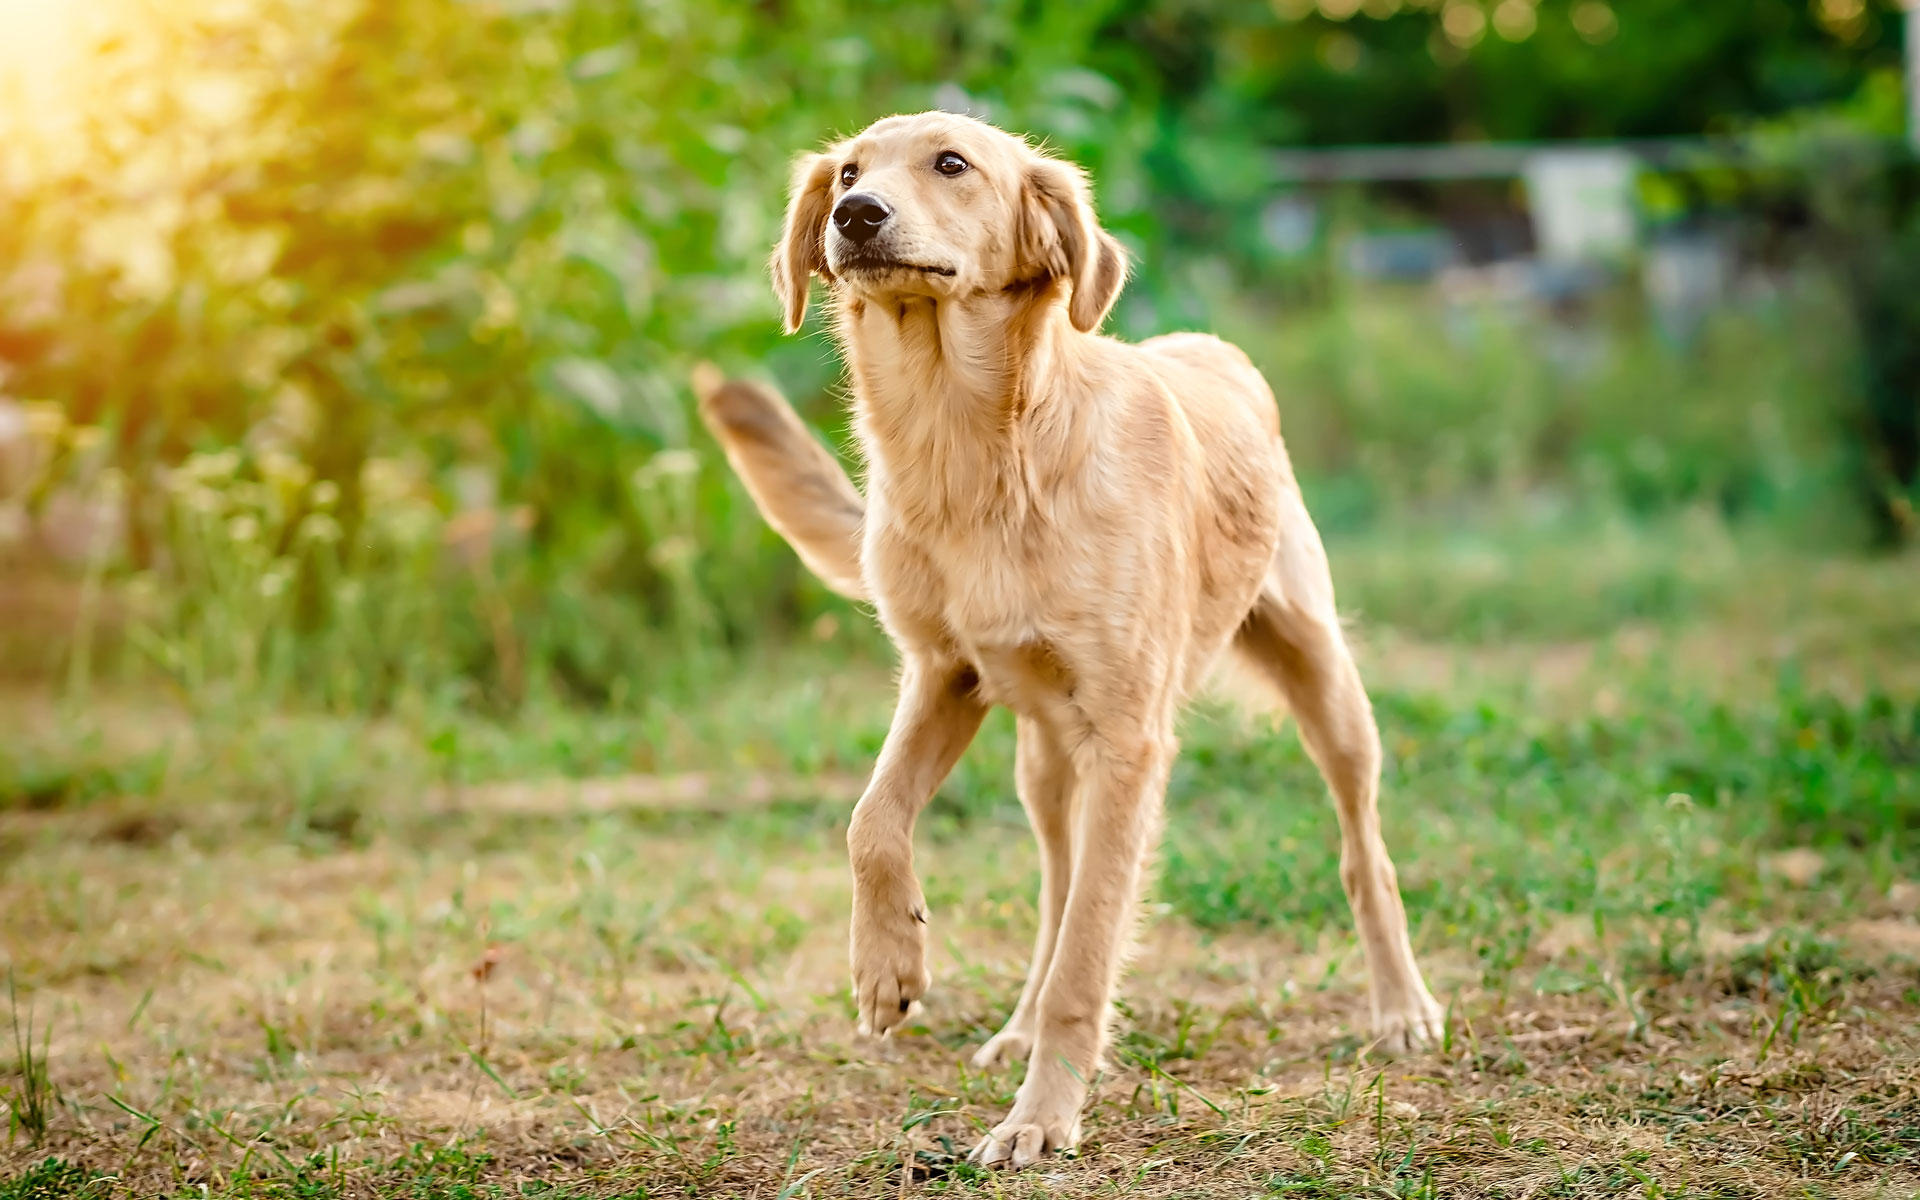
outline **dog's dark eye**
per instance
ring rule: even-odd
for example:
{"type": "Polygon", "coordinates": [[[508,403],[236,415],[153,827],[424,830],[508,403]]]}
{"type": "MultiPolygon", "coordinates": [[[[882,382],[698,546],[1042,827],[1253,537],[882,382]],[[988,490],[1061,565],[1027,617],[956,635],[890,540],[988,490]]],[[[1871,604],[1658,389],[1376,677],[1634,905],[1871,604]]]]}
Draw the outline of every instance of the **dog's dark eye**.
{"type": "Polygon", "coordinates": [[[859,176],[859,167],[852,163],[846,163],[840,170],[840,180],[843,186],[852,186],[859,176]]]}
{"type": "Polygon", "coordinates": [[[966,171],[970,164],[958,154],[950,151],[945,151],[936,156],[934,167],[941,174],[949,177],[956,176],[966,171]]]}

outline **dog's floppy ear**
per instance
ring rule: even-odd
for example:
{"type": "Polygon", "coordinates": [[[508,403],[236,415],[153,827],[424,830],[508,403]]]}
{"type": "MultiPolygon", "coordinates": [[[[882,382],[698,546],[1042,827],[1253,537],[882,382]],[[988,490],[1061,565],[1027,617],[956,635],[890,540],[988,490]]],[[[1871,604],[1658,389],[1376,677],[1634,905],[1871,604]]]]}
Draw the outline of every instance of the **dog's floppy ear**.
{"type": "Polygon", "coordinates": [[[1044,265],[1051,273],[1070,282],[1069,318],[1078,330],[1089,333],[1099,327],[1115,302],[1127,277],[1128,265],[1123,247],[1098,224],[1085,174],[1074,164],[1038,157],[1028,167],[1023,186],[1020,253],[1023,260],[1044,265]]]}
{"type": "Polygon", "coordinates": [[[773,253],[771,267],[775,291],[783,306],[785,332],[796,333],[805,319],[811,276],[817,274],[829,281],[833,278],[826,263],[824,238],[831,201],[835,157],[829,153],[802,155],[794,165],[782,238],[773,253]]]}

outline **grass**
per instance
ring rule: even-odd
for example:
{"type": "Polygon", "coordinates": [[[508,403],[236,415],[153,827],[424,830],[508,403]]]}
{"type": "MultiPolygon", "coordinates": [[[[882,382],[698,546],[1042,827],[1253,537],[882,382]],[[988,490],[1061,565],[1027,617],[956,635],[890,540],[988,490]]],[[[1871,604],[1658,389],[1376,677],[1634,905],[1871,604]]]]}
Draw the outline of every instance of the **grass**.
{"type": "Polygon", "coordinates": [[[0,1151],[0,1197],[154,1196],[305,1197],[1096,1195],[1183,1196],[1904,1196],[1920,1194],[1920,615],[1915,561],[1815,559],[1700,529],[1351,537],[1333,550],[1389,750],[1383,804],[1422,959],[1452,1018],[1447,1045],[1405,1062],[1367,1056],[1364,981],[1338,881],[1333,815],[1295,738],[1211,702],[1190,717],[1147,923],[1079,1154],[1014,1177],[968,1168],[964,1151],[1007,1105],[1020,1076],[963,1065],[1017,994],[1034,917],[1035,859],[1011,791],[1010,723],[996,717],[922,822],[921,865],[935,921],[936,988],[922,1024],[884,1045],[856,1041],[844,992],[844,818],[890,711],[887,668],[850,625],[673,690],[594,712],[539,705],[509,723],[422,705],[373,718],[179,708],[142,689],[100,686],[82,711],[49,704],[43,689],[0,694],[8,740],[0,767],[0,899],[16,1029],[39,1028],[0,1068],[15,1131],[0,1151]]]}
{"type": "Polygon", "coordinates": [[[51,1107],[56,1099],[47,1073],[46,1052],[51,1039],[51,1029],[43,1031],[40,1043],[36,1048],[33,1016],[30,1011],[23,1016],[14,977],[10,970],[8,978],[8,995],[15,1053],[16,1084],[4,1093],[9,1112],[9,1140],[23,1133],[36,1143],[46,1135],[51,1107]]]}

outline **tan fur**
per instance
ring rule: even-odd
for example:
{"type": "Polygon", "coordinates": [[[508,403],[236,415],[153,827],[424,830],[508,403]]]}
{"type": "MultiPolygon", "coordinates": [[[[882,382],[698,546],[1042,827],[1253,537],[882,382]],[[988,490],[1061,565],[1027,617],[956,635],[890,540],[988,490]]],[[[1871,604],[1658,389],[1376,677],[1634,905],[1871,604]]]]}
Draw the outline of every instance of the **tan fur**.
{"type": "Polygon", "coordinates": [[[981,1161],[1021,1166],[1079,1139],[1079,1113],[1100,1065],[1112,996],[1146,863],[1156,840],[1179,706],[1228,649],[1287,702],[1338,803],[1343,875],[1371,972],[1378,1043],[1397,1051],[1436,1037],[1442,1019],[1417,970],[1375,807],[1380,748],[1369,704],[1338,624],[1325,554],[1290,471],[1271,391],[1241,351],[1205,334],[1176,334],[1133,346],[1095,334],[1126,278],[1123,251],[1098,225],[1082,173],[977,120],[935,113],[890,118],[800,164],[773,273],[790,331],[803,322],[810,274],[832,285],[835,326],[852,377],[855,426],[868,469],[864,505],[831,458],[771,390],[702,377],[703,413],[766,515],[831,587],[871,602],[904,658],[898,712],[850,826],[853,988],[863,1032],[887,1033],[927,990],[927,910],[913,868],[913,823],[995,702],[1019,713],[1017,787],[1042,847],[1041,914],[1031,973],[1007,1026],[975,1056],[981,1066],[1031,1056],[1011,1113],[976,1149],[981,1161]],[[874,243],[893,265],[874,265],[833,226],[833,206],[851,189],[882,197],[894,212],[874,243]],[[933,169],[941,152],[959,153],[971,166],[952,178],[933,169]],[[859,168],[853,189],[840,182],[848,163],[859,168]]]}

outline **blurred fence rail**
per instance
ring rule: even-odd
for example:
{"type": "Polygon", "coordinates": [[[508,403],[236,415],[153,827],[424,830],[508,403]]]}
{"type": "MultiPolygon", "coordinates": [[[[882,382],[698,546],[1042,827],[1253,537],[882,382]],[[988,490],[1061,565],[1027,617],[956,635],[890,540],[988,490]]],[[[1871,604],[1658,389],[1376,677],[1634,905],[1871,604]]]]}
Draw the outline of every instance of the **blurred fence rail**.
{"type": "Polygon", "coordinates": [[[1400,145],[1360,145],[1278,151],[1269,158],[1277,183],[1388,182],[1518,178],[1524,175],[1529,164],[1548,154],[1627,155],[1648,165],[1663,168],[1752,162],[1756,154],[1749,140],[1730,138],[1671,138],[1571,140],[1400,145]]]}

